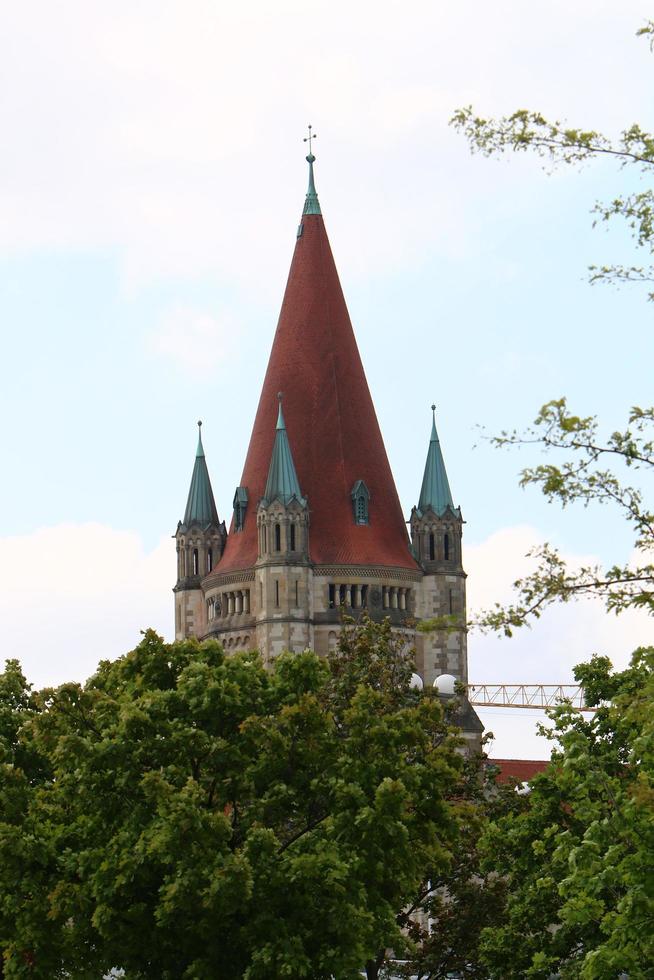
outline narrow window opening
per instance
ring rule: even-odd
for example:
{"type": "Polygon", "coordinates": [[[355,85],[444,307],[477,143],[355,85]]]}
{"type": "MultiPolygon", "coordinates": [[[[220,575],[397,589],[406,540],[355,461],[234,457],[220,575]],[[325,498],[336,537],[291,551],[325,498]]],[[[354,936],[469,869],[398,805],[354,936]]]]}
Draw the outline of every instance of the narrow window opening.
{"type": "Polygon", "coordinates": [[[260,580],[259,585],[259,605],[261,609],[263,606],[263,584],[260,580]]]}
{"type": "Polygon", "coordinates": [[[281,551],[281,528],[280,524],[275,524],[274,528],[275,542],[275,551],[281,551]]]}
{"type": "Polygon", "coordinates": [[[368,605],[368,585],[363,585],[361,588],[361,606],[366,609],[368,605]]]}
{"type": "Polygon", "coordinates": [[[267,548],[267,531],[265,523],[262,528],[262,553],[266,554],[267,548]]]}
{"type": "Polygon", "coordinates": [[[444,538],[444,556],[445,560],[448,560],[450,556],[450,551],[449,534],[445,533],[444,538]]]}
{"type": "Polygon", "coordinates": [[[213,565],[213,560],[212,549],[210,548],[207,552],[207,572],[211,572],[213,565]]]}
{"type": "Polygon", "coordinates": [[[199,575],[199,554],[197,548],[193,550],[193,575],[199,575]]]}
{"type": "Polygon", "coordinates": [[[279,608],[279,580],[275,580],[275,606],[279,608]]]}
{"type": "Polygon", "coordinates": [[[290,524],[290,550],[295,552],[296,548],[296,529],[295,524],[290,524]]]}
{"type": "Polygon", "coordinates": [[[335,588],[335,584],[329,584],[329,608],[335,608],[336,603],[335,588]]]}
{"type": "Polygon", "coordinates": [[[429,560],[435,560],[435,541],[434,534],[430,532],[429,537],[429,560]]]}

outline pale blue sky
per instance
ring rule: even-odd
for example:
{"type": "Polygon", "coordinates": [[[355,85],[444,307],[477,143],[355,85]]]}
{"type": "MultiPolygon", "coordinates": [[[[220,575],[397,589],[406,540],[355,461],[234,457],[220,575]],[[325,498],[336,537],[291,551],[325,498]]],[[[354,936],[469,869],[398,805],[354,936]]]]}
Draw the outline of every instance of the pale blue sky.
{"type": "MultiPolygon", "coordinates": [[[[526,105],[574,123],[613,131],[636,120],[652,129],[652,54],[633,34],[649,12],[645,3],[562,2],[430,3],[252,3],[241,10],[210,0],[97,4],[28,0],[7,10],[0,46],[0,123],[4,145],[0,167],[0,324],[4,365],[0,402],[5,477],[0,483],[0,547],[7,654],[19,653],[38,684],[87,674],[100,656],[117,655],[138,640],[138,627],[152,624],[170,634],[174,570],[169,539],[183,510],[194,456],[196,419],[200,419],[220,517],[229,519],[281,301],[306,184],[303,135],[310,120],[318,134],[316,180],[325,219],[399,491],[407,515],[419,492],[434,400],[452,490],[465,515],[471,592],[484,602],[512,576],[513,548],[543,536],[570,554],[625,560],[631,539],[607,511],[559,511],[517,486],[516,473],[529,457],[498,453],[479,441],[478,424],[492,431],[528,423],[544,400],[566,394],[577,412],[598,412],[610,430],[621,424],[630,404],[652,402],[653,309],[640,291],[587,286],[588,264],[634,257],[626,234],[592,229],[591,204],[620,192],[627,178],[608,164],[546,176],[535,160],[475,158],[447,122],[455,108],[470,102],[488,116],[526,105]],[[83,611],[73,585],[84,578],[83,611]],[[130,558],[121,560],[121,543],[129,538],[130,558]]],[[[581,611],[576,620],[543,625],[512,644],[471,640],[471,679],[568,681],[570,666],[606,641],[608,653],[621,658],[652,629],[638,621],[622,633],[581,611]]]]}

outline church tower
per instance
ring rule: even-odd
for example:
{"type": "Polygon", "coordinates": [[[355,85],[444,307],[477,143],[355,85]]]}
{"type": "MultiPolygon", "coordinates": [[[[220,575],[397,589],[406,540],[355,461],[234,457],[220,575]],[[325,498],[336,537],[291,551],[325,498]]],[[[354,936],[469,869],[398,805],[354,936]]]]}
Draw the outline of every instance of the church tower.
{"type": "Polygon", "coordinates": [[[203,449],[201,434],[202,421],[198,421],[198,445],[184,517],[178,524],[175,535],[177,555],[177,581],[174,588],[175,600],[175,637],[179,640],[191,635],[201,636],[206,632],[207,618],[201,580],[211,572],[216,562],[220,561],[226,540],[225,524],[219,520],[203,449]]]}
{"type": "MultiPolygon", "coordinates": [[[[310,151],[308,187],[283,300],[239,486],[233,497],[233,514],[228,535],[219,523],[200,442],[185,518],[178,528],[177,635],[216,636],[228,650],[257,648],[268,662],[284,650],[299,651],[308,647],[323,655],[336,646],[344,614],[357,618],[364,613],[376,621],[389,618],[396,633],[416,648],[417,669],[427,685],[444,673],[466,682],[465,581],[461,552],[462,516],[451,495],[434,419],[418,505],[411,512],[409,536],[333,258],[314,181],[314,156],[310,151]],[[202,485],[203,506],[196,506],[194,484],[202,485]],[[424,619],[432,624],[426,633],[416,628],[424,619]]],[[[481,726],[471,708],[466,727],[478,733],[481,726]]]]}

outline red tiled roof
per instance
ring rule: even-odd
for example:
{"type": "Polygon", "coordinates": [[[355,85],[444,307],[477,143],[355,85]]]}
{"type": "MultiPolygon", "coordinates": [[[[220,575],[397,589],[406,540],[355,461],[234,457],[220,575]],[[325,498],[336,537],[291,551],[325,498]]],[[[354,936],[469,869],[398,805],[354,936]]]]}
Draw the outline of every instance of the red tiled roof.
{"type": "Polygon", "coordinates": [[[289,441],[303,495],[307,497],[310,512],[309,555],[314,563],[376,564],[414,569],[418,567],[410,553],[406,526],[321,214],[302,217],[303,232],[297,241],[241,481],[247,489],[249,500],[243,532],[230,531],[224,554],[214,570],[214,576],[253,566],[257,558],[256,509],[264,491],[275,433],[279,390],[284,393],[283,406],[289,441]],[[365,482],[370,492],[370,525],[358,526],[354,524],[351,491],[358,478],[365,482]]]}
{"type": "Polygon", "coordinates": [[[511,777],[522,782],[527,782],[532,779],[539,773],[545,770],[550,763],[546,760],[489,759],[488,763],[498,767],[500,771],[497,778],[498,783],[507,782],[511,777]]]}

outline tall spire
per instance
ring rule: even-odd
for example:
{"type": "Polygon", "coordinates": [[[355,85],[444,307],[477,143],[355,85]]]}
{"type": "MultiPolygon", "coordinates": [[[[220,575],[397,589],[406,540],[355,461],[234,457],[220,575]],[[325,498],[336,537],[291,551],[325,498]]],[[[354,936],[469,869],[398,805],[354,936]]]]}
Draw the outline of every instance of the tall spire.
{"type": "Polygon", "coordinates": [[[202,422],[198,420],[198,441],[195,461],[183,523],[187,527],[194,523],[204,527],[211,524],[220,524],[205,458],[201,435],[202,422]]]}
{"type": "MultiPolygon", "coordinates": [[[[276,429],[275,397],[280,388],[285,394],[282,417],[288,424],[299,486],[311,509],[310,560],[319,565],[345,564],[370,565],[418,570],[410,549],[405,520],[399,501],[317,198],[310,169],[309,194],[295,247],[281,310],[240,483],[252,502],[267,498],[273,443],[285,437],[284,430],[276,429]],[[359,480],[365,483],[371,502],[368,524],[357,524],[353,515],[352,490],[359,480]]],[[[219,568],[221,574],[255,566],[259,541],[255,514],[247,513],[241,533],[229,534],[219,568]]]]}
{"type": "Polygon", "coordinates": [[[418,508],[423,514],[429,507],[439,516],[443,514],[448,507],[453,511],[455,510],[446,471],[435,422],[435,405],[432,405],[432,428],[429,446],[420,495],[418,508]]]}
{"type": "Polygon", "coordinates": [[[299,483],[293,460],[285,424],[282,407],[282,392],[278,396],[279,405],[274,444],[263,498],[269,503],[277,498],[286,506],[294,497],[302,504],[306,503],[302,497],[299,483]]]}
{"type": "Polygon", "coordinates": [[[321,215],[321,211],[318,196],[315,187],[313,165],[316,158],[312,151],[312,140],[318,137],[312,133],[312,126],[308,125],[309,135],[304,138],[304,142],[309,142],[309,154],[305,157],[309,165],[309,182],[303,211],[303,215],[321,215]]]}

